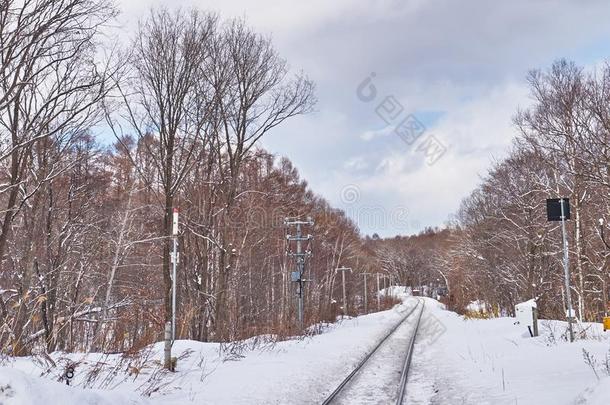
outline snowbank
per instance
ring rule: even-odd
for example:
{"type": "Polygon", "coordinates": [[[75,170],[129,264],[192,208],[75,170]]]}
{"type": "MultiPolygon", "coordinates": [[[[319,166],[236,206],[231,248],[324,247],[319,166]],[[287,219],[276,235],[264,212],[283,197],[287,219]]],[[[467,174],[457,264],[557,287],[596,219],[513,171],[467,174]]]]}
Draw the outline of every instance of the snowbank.
{"type": "MultiPolygon", "coordinates": [[[[0,368],[0,405],[143,404],[175,405],[188,403],[223,404],[305,404],[320,403],[415,302],[412,298],[390,310],[343,320],[323,328],[323,333],[315,336],[275,343],[264,343],[264,339],[256,338],[230,345],[185,341],[175,342],[174,353],[179,357],[177,373],[169,373],[161,368],[162,344],[155,344],[138,356],[53,353],[46,363],[34,358],[10,359],[11,368],[0,368]],[[56,382],[67,362],[78,363],[72,387],[56,382]]],[[[540,336],[532,339],[524,325],[516,325],[514,318],[475,319],[469,320],[445,310],[443,305],[432,299],[423,297],[426,303],[416,344],[407,392],[408,404],[471,405],[606,405],[610,404],[610,380],[604,366],[610,340],[600,324],[582,324],[589,339],[569,343],[565,341],[567,323],[559,321],[540,321],[540,336]],[[585,353],[589,353],[600,380],[583,358],[585,353]]],[[[408,296],[403,287],[394,287],[383,292],[395,296],[408,296]]]]}
{"type": "Polygon", "coordinates": [[[485,302],[480,300],[476,300],[469,303],[466,307],[466,311],[477,313],[487,313],[487,310],[488,306],[485,302]]]}
{"type": "Polygon", "coordinates": [[[174,352],[179,358],[176,373],[169,373],[162,369],[159,361],[162,357],[163,344],[159,343],[152,346],[139,358],[129,358],[119,355],[53,353],[51,356],[58,367],[49,372],[32,358],[17,358],[12,360],[13,367],[23,371],[16,374],[20,380],[9,384],[25,401],[14,404],[77,405],[93,403],[117,405],[143,403],[173,405],[189,403],[222,404],[303,404],[320,403],[374,345],[405,313],[415,302],[410,300],[389,310],[345,320],[325,327],[323,333],[315,336],[280,342],[255,345],[255,339],[230,345],[189,341],[175,341],[174,352]],[[78,363],[73,381],[74,388],[33,376],[44,374],[46,378],[56,380],[61,368],[68,361],[78,363]],[[100,397],[99,391],[82,388],[93,387],[111,390],[100,397]],[[38,385],[39,389],[28,392],[27,385],[38,385]],[[90,383],[92,372],[97,374],[94,382],[90,383]],[[129,393],[133,396],[122,397],[118,393],[129,393]],[[138,394],[150,396],[143,399],[138,394]]]}
{"type": "Polygon", "coordinates": [[[599,383],[592,386],[584,390],[582,394],[574,401],[574,405],[606,405],[610,404],[610,377],[604,377],[599,383]]]}
{"type": "Polygon", "coordinates": [[[531,338],[527,329],[520,325],[515,325],[515,318],[467,319],[428,303],[422,321],[439,323],[443,326],[430,329],[440,331],[434,339],[426,339],[425,331],[419,338],[414,354],[410,396],[406,403],[486,405],[506,404],[533,405],[610,404],[610,391],[606,377],[598,385],[596,376],[583,357],[583,348],[596,360],[599,377],[604,377],[602,364],[609,349],[609,336],[604,334],[601,324],[582,324],[589,339],[569,343],[565,341],[567,326],[566,322],[540,320],[540,337],[531,338]]]}
{"type": "Polygon", "coordinates": [[[384,289],[379,290],[377,294],[381,297],[391,297],[399,300],[403,300],[403,301],[412,296],[411,289],[410,287],[400,286],[391,286],[384,289]]]}
{"type": "Polygon", "coordinates": [[[113,392],[92,390],[85,390],[68,386],[63,384],[28,375],[14,368],[0,367],[0,405],[7,405],[73,404],[88,405],[113,405],[124,404],[128,405],[145,404],[145,400],[136,395],[113,392]]]}

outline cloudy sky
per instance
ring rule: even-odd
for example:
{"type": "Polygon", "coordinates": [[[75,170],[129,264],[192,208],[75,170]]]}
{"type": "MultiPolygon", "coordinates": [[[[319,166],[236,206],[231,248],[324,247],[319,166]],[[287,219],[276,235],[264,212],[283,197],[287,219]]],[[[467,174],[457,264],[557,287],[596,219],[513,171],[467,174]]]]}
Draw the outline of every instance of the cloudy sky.
{"type": "Polygon", "coordinates": [[[426,226],[442,225],[456,210],[494,161],[505,156],[515,132],[510,121],[517,109],[529,104],[525,76],[528,70],[547,67],[555,59],[565,57],[589,67],[610,57],[610,1],[567,1],[515,0],[510,2],[437,0],[320,0],[298,1],[276,0],[118,0],[123,12],[122,21],[127,30],[153,6],[195,7],[219,12],[224,18],[243,17],[260,32],[271,36],[277,49],[294,70],[303,70],[316,82],[318,102],[315,113],[294,119],[269,135],[261,144],[271,152],[290,157],[313,190],[352,215],[365,235],[375,232],[385,236],[416,233],[426,226]]]}

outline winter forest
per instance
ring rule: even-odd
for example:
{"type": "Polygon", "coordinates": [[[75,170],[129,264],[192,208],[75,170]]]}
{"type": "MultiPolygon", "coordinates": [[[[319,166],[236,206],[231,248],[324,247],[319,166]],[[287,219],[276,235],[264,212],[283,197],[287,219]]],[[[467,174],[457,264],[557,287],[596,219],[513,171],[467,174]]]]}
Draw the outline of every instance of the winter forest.
{"type": "Polygon", "coordinates": [[[429,228],[417,235],[385,238],[361,235],[357,223],[314,192],[288,159],[270,154],[258,142],[288,119],[315,112],[315,85],[304,72],[292,71],[269,38],[252,30],[245,19],[230,20],[202,10],[153,9],[138,25],[134,35],[123,44],[109,41],[106,31],[119,11],[107,0],[10,0],[0,3],[0,223],[0,352],[16,356],[55,350],[120,352],[135,350],[163,339],[164,325],[171,317],[172,215],[175,208],[180,211],[179,260],[177,279],[177,338],[203,341],[228,342],[266,334],[281,338],[305,332],[296,328],[294,262],[290,255],[284,218],[313,218],[305,290],[305,326],[335,319],[338,313],[357,314],[392,306],[390,298],[376,305],[377,273],[382,283],[447,289],[443,301],[459,313],[473,300],[482,300],[493,314],[511,314],[516,303],[537,297],[541,316],[564,319],[566,294],[571,294],[580,319],[599,322],[606,309],[608,249],[602,233],[610,211],[610,65],[591,72],[562,59],[549,69],[532,71],[528,78],[532,106],[522,110],[515,106],[515,142],[507,158],[499,160],[443,228],[429,228]],[[558,223],[546,221],[545,198],[569,196],[573,215],[568,224],[573,291],[563,289],[561,230],[558,223]],[[347,307],[341,307],[340,265],[352,268],[346,283],[347,307]]]}

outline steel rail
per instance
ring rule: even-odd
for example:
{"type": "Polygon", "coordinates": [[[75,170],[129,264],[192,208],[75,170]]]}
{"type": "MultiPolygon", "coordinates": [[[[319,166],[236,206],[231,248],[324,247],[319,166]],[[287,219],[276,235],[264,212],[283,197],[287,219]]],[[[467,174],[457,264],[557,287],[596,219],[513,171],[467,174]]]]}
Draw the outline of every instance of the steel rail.
{"type": "Polygon", "coordinates": [[[398,398],[397,396],[396,405],[402,405],[406,393],[406,389],[408,378],[408,374],[410,369],[412,357],[413,356],[414,346],[420,323],[423,314],[425,302],[422,299],[421,303],[422,303],[421,309],[419,313],[409,345],[408,353],[402,369],[401,378],[399,385],[398,398]]]}
{"type": "MultiPolygon", "coordinates": [[[[321,405],[329,405],[342,393],[344,388],[349,384],[362,368],[366,365],[368,361],[378,350],[398,329],[415,311],[421,304],[422,308],[418,316],[418,319],[413,336],[415,335],[423,312],[423,300],[418,300],[417,304],[412,308],[409,311],[374,347],[358,364],[356,367],[337,387],[325,400],[321,405]]],[[[405,359],[405,364],[410,362],[410,358],[413,350],[411,348],[405,359]]],[[[414,344],[414,337],[410,340],[410,349],[414,344]]],[[[401,377],[401,384],[403,384],[402,379],[405,374],[403,365],[403,371],[401,377]]],[[[399,394],[405,390],[401,387],[399,394]]],[[[406,375],[404,384],[406,385],[406,375]]]]}

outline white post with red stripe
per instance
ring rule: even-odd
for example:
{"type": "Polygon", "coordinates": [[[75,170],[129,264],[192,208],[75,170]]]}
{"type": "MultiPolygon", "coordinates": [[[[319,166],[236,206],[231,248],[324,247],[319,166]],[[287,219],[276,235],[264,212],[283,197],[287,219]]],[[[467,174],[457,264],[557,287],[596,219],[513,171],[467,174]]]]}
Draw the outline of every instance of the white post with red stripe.
{"type": "Polygon", "coordinates": [[[177,269],[177,265],[179,261],[178,250],[179,215],[178,208],[173,208],[172,227],[173,249],[172,258],[172,262],[173,266],[172,271],[172,344],[175,340],[176,336],[176,289],[177,269]]]}

